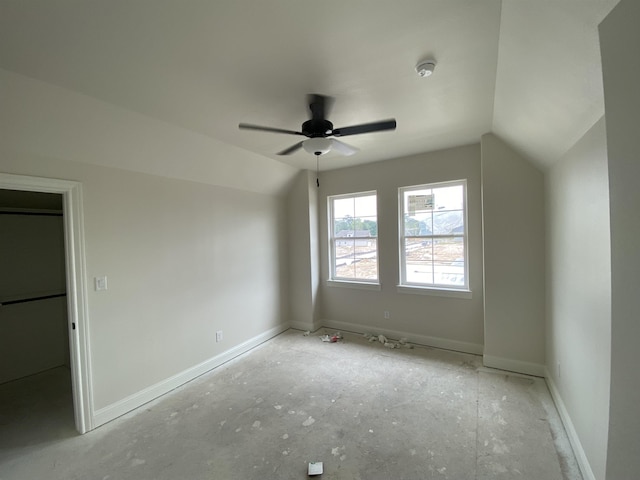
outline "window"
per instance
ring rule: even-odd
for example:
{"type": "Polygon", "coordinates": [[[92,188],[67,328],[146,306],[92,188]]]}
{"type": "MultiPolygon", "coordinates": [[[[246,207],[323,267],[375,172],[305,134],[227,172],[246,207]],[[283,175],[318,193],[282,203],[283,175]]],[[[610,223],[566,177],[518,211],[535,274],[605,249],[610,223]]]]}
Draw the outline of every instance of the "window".
{"type": "Polygon", "coordinates": [[[400,218],[400,285],[405,286],[426,288],[468,290],[467,240],[466,229],[466,180],[399,188],[400,218]]]}
{"type": "Polygon", "coordinates": [[[377,196],[375,191],[328,197],[329,218],[330,280],[371,283],[378,283],[377,214],[377,196]]]}

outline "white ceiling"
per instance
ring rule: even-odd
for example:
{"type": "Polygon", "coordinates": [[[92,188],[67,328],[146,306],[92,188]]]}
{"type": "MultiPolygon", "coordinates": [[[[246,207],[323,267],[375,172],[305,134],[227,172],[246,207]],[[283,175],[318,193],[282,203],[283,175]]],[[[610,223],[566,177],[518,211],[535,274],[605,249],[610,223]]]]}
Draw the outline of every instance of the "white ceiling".
{"type": "Polygon", "coordinates": [[[337,98],[329,118],[338,127],[396,117],[397,130],[342,138],[361,150],[350,158],[328,154],[321,162],[325,170],[478,142],[481,135],[492,130],[542,166],[549,165],[575,143],[604,113],[597,25],[619,0],[325,0],[317,3],[310,0],[0,0],[0,68],[64,87],[303,169],[316,163],[304,150],[285,157],[274,154],[299,141],[299,137],[237,129],[239,121],[296,130],[308,117],[306,94],[319,93],[337,98]],[[424,79],[417,76],[413,67],[425,56],[438,60],[434,76],[424,79]]]}

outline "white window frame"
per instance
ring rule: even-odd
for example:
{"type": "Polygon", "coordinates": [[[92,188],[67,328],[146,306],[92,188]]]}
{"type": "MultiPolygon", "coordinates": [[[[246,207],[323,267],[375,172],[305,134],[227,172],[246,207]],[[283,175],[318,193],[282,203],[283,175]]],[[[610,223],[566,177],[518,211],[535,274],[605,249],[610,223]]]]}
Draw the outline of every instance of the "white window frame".
{"type": "Polygon", "coordinates": [[[328,241],[329,259],[329,278],[327,283],[332,286],[346,286],[354,288],[380,290],[379,275],[379,264],[380,260],[379,255],[379,238],[377,233],[375,238],[376,242],[376,278],[372,279],[345,277],[338,277],[335,270],[336,240],[334,229],[335,225],[333,200],[372,196],[376,196],[376,222],[378,222],[378,196],[376,190],[362,192],[334,195],[327,196],[328,241]]]}
{"type": "Polygon", "coordinates": [[[466,298],[471,298],[471,292],[469,286],[468,225],[467,186],[466,179],[401,187],[398,190],[398,216],[400,279],[398,287],[398,291],[402,293],[411,293],[443,295],[466,298]],[[463,186],[463,216],[464,230],[462,234],[432,235],[405,235],[405,212],[404,197],[406,192],[417,191],[427,189],[434,189],[454,186],[463,186]],[[432,241],[438,238],[450,238],[457,237],[462,238],[464,251],[464,285],[458,285],[412,282],[407,281],[405,242],[406,238],[422,238],[432,241]]]}

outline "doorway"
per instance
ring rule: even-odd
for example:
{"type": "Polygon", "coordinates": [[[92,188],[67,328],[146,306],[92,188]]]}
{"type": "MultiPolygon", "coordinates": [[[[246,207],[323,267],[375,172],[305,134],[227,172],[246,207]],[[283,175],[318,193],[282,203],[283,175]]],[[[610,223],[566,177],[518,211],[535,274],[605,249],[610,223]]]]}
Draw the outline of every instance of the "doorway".
{"type": "MultiPolygon", "coordinates": [[[[4,174],[0,173],[0,191],[5,191],[5,197],[14,196],[33,203],[22,212],[31,210],[34,217],[51,217],[39,227],[54,232],[57,228],[63,252],[59,252],[59,265],[62,275],[54,274],[49,278],[43,278],[31,268],[25,267],[24,275],[16,277],[18,285],[11,292],[11,287],[6,289],[6,295],[2,298],[4,313],[19,304],[33,312],[48,307],[57,310],[61,321],[60,325],[47,324],[51,331],[41,330],[40,335],[60,336],[50,352],[42,351],[44,343],[39,346],[40,357],[35,359],[34,365],[27,365],[22,357],[14,372],[5,372],[6,375],[20,377],[22,373],[28,375],[60,361],[61,353],[69,369],[73,404],[74,427],[80,434],[92,430],[91,378],[90,374],[86,293],[81,187],[81,183],[60,180],[4,174]],[[46,204],[40,203],[34,208],[34,202],[53,202],[47,205],[57,205],[58,209],[42,208],[46,204]],[[35,282],[33,288],[22,288],[21,283],[35,282]]],[[[26,215],[16,215],[12,223],[33,226],[33,219],[25,220],[26,215]],[[14,221],[19,216],[23,221],[14,221]]],[[[35,333],[22,331],[24,337],[35,333]]],[[[30,348],[28,340],[23,348],[30,348]]],[[[4,210],[10,211],[12,206],[4,210]]]]}
{"type": "MultiPolygon", "coordinates": [[[[69,339],[67,315],[64,235],[62,194],[0,189],[0,298],[0,411],[4,411],[0,441],[0,452],[17,447],[63,438],[74,434],[73,400],[71,382],[69,339]]],[[[0,463],[4,456],[0,453],[0,463]]]]}

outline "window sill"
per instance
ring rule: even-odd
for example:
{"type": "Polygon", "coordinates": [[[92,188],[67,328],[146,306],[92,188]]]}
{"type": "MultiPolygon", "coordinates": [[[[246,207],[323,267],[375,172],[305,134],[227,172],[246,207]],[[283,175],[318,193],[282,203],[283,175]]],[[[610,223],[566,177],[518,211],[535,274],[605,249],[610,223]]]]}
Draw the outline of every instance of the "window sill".
{"type": "Polygon", "coordinates": [[[398,293],[413,294],[435,296],[470,299],[472,298],[472,290],[450,289],[442,288],[422,287],[416,286],[398,285],[397,288],[398,293]]]}
{"type": "Polygon", "coordinates": [[[327,286],[333,287],[358,289],[362,290],[379,291],[381,290],[381,286],[379,283],[357,282],[352,281],[336,280],[327,280],[327,286]]]}

